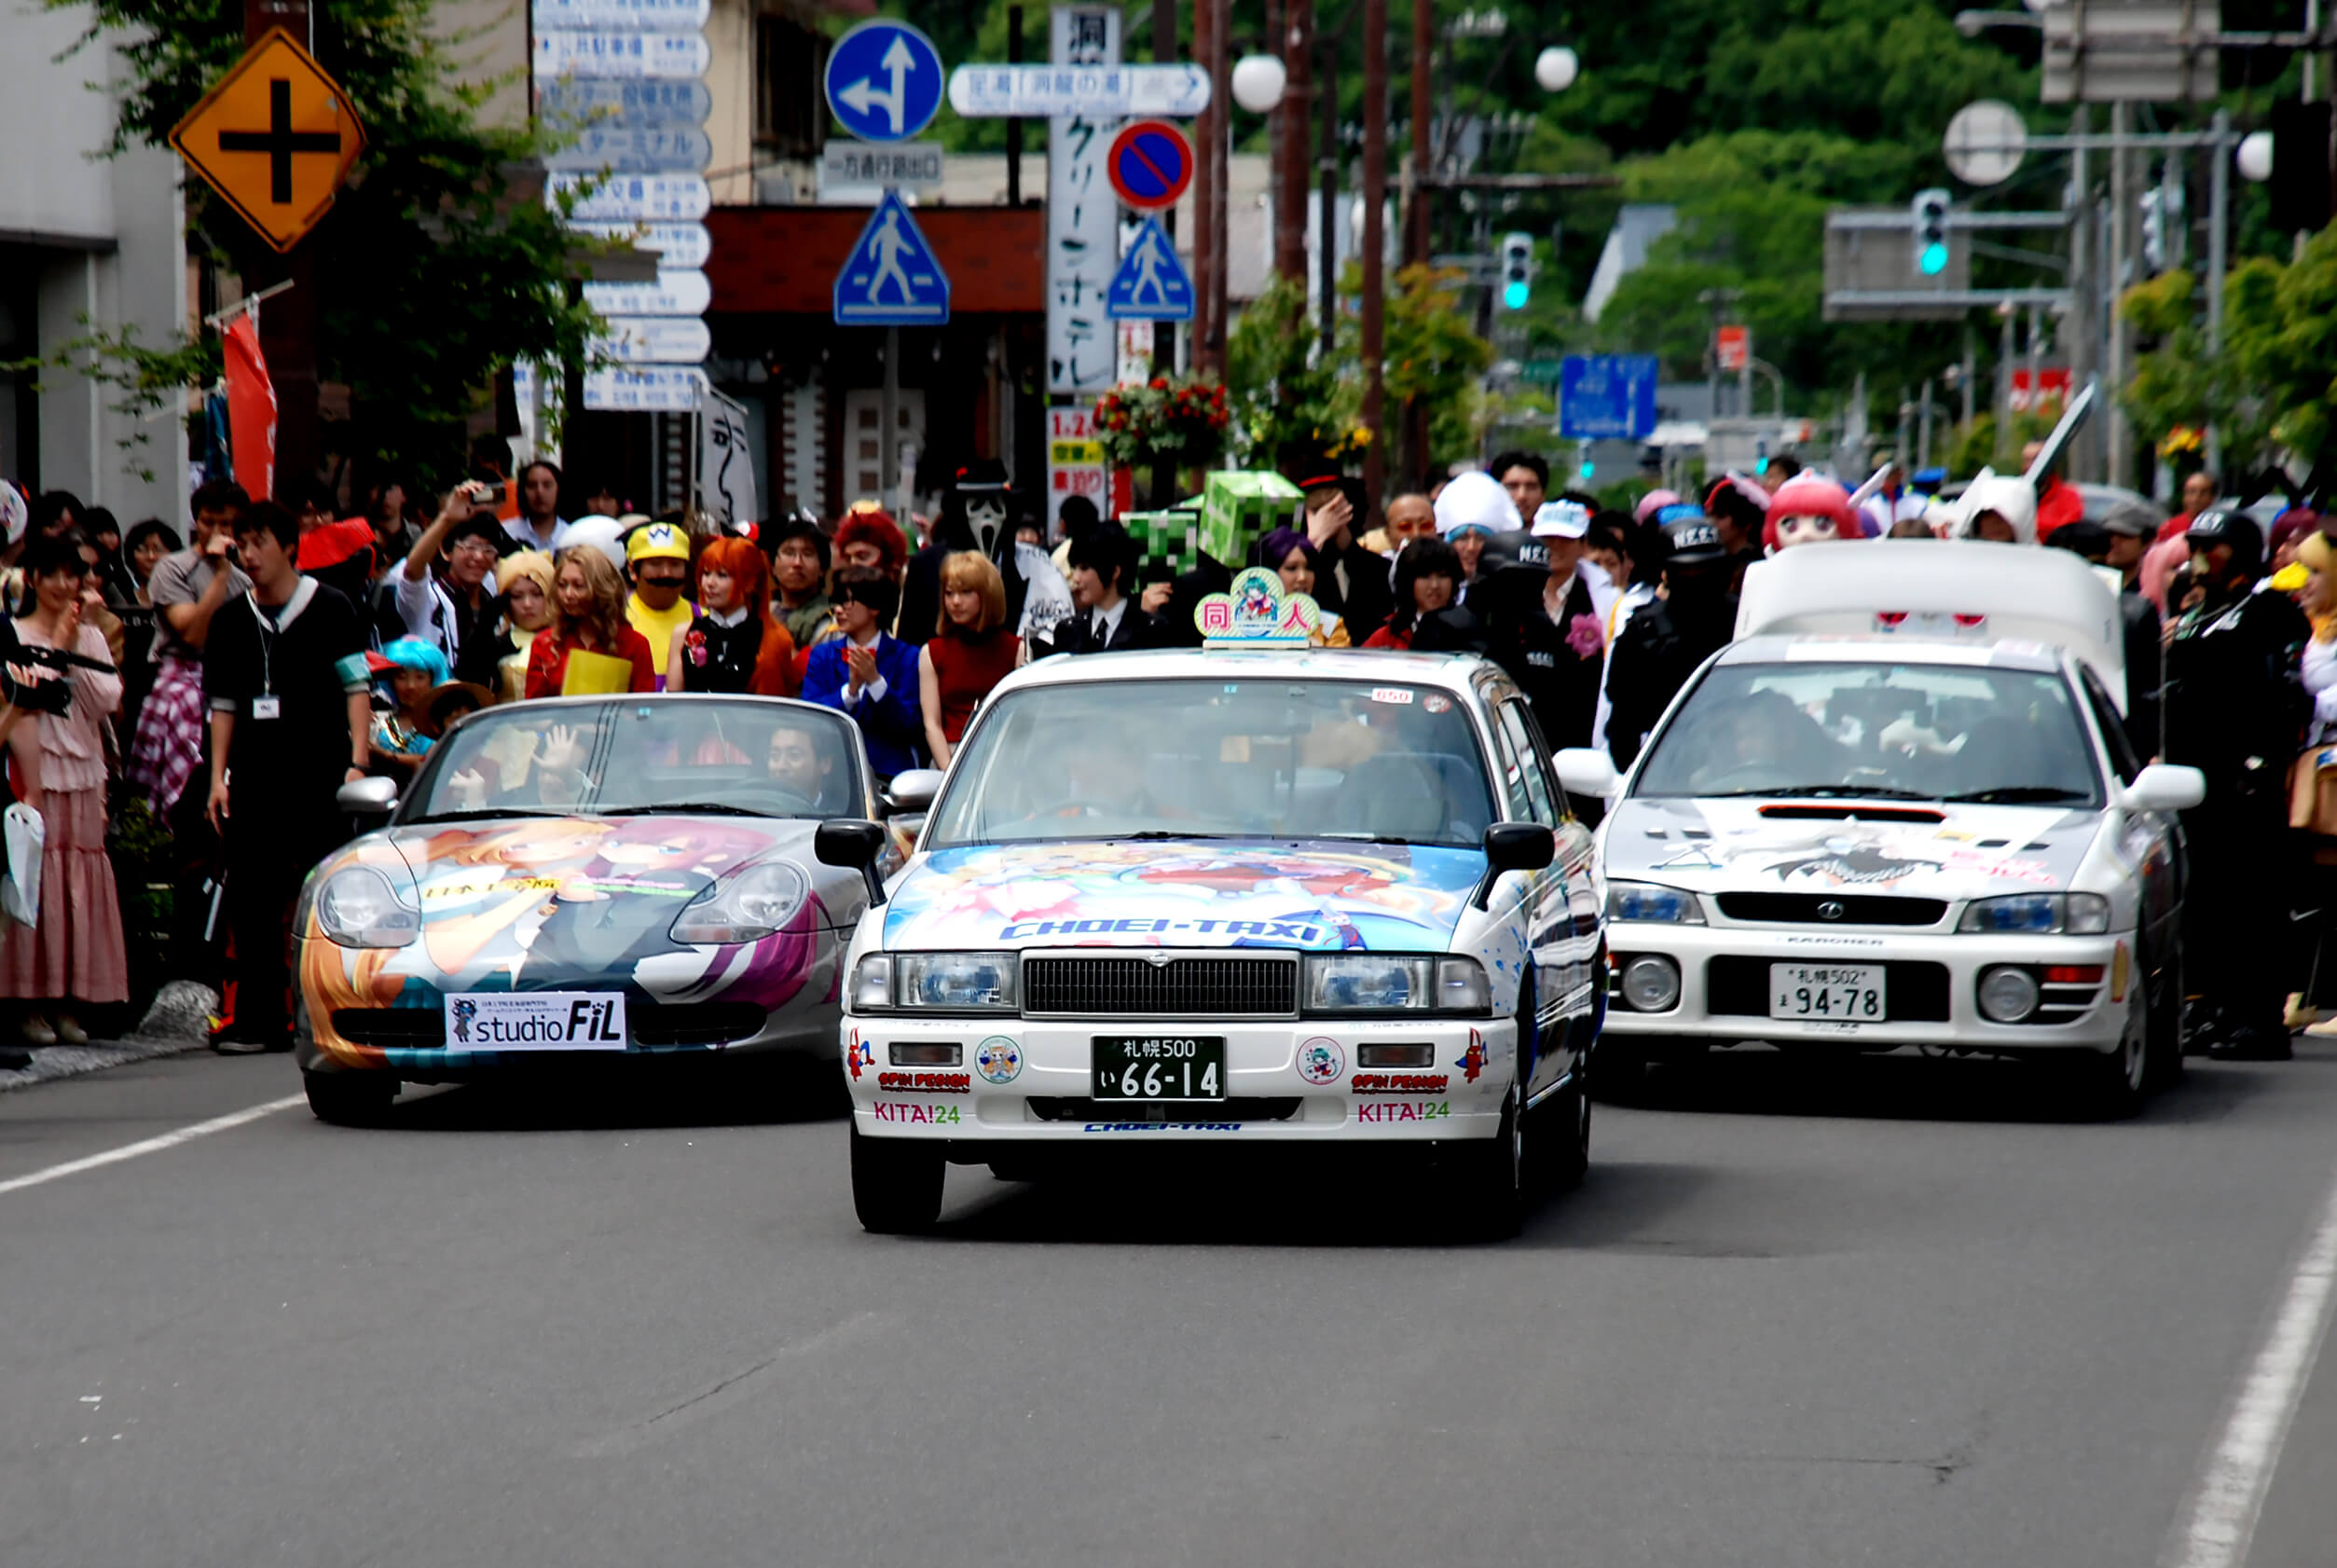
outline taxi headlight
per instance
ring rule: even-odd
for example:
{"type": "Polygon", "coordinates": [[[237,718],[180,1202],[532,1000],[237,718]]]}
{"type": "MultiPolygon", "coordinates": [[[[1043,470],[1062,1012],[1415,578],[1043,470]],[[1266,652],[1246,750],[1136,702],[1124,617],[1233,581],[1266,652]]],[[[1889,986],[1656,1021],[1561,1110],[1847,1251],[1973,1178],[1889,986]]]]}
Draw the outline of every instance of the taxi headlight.
{"type": "Polygon", "coordinates": [[[1018,955],[1002,952],[873,954],[864,956],[856,970],[853,988],[855,1011],[880,1011],[887,1008],[956,1012],[1015,1012],[1019,1010],[1018,955]]]}
{"type": "Polygon", "coordinates": [[[809,893],[808,881],[798,867],[784,860],[758,864],[713,884],[697,895],[675,920],[669,933],[675,942],[695,944],[750,943],[773,935],[797,915],[809,893]]]}
{"type": "Polygon", "coordinates": [[[1608,921],[1697,925],[1706,924],[1696,894],[1662,886],[1632,882],[1614,882],[1609,884],[1605,916],[1608,921]]]}
{"type": "Polygon", "coordinates": [[[386,875],[370,866],[350,866],[331,875],[317,892],[312,908],[320,932],[337,945],[354,948],[397,948],[412,943],[419,932],[422,918],[419,910],[402,901],[386,875]]]}
{"type": "Polygon", "coordinates": [[[1480,1015],[1490,1011],[1491,989],[1484,970],[1474,958],[1449,956],[1342,954],[1308,956],[1305,961],[1304,994],[1307,1012],[1435,1012],[1480,1015]]]}
{"type": "Polygon", "coordinates": [[[2101,934],[2109,929],[2110,905],[2108,898],[2091,893],[2033,893],[1978,900],[1968,905],[1958,926],[1960,932],[1986,934],[2101,934]]]}

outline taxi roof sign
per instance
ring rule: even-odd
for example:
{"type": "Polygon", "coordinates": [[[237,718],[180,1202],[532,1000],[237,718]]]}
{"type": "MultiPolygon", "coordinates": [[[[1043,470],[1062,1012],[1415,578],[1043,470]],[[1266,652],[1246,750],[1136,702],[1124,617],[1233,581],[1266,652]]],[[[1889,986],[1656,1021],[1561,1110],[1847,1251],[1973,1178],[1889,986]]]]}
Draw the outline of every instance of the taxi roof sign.
{"type": "Polygon", "coordinates": [[[1739,600],[1736,635],[1889,636],[1986,643],[2031,642],[2064,648],[2095,670],[2123,712],[2126,702],[2123,618],[2117,598],[2090,565],[2070,551],[1977,541],[1870,540],[1799,545],[1749,567],[1739,600]]]}
{"type": "Polygon", "coordinates": [[[1204,640],[1204,648],[1307,648],[1324,623],[1315,600],[1306,593],[1284,593],[1278,572],[1263,568],[1250,568],[1233,577],[1230,593],[1206,595],[1195,608],[1194,620],[1204,640]]]}
{"type": "Polygon", "coordinates": [[[362,128],[349,96],[288,33],[270,29],[171,131],[168,141],[204,180],[278,252],[289,251],[321,220],[364,146],[362,128]]]}

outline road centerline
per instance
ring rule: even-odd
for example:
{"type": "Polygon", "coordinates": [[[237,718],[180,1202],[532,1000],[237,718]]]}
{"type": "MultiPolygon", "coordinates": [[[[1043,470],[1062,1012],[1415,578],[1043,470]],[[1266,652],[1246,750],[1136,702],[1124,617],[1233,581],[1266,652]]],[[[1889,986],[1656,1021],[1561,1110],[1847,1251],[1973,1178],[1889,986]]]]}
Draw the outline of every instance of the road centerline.
{"type": "Polygon", "coordinates": [[[2165,1568],[2236,1568],[2245,1563],[2281,1452],[2328,1330],[2333,1286],[2337,1286],[2337,1183],[2331,1183],[2313,1231],[2295,1265],[2270,1328],[2240,1387],[2186,1514],[2161,1557],[2165,1568]]]}
{"type": "Polygon", "coordinates": [[[306,1104],[305,1094],[296,1093],[244,1108],[142,1140],[5,1179],[0,1179],[0,1196],[44,1185],[65,1177],[165,1150],[218,1133],[228,1131],[268,1115],[306,1104]]]}

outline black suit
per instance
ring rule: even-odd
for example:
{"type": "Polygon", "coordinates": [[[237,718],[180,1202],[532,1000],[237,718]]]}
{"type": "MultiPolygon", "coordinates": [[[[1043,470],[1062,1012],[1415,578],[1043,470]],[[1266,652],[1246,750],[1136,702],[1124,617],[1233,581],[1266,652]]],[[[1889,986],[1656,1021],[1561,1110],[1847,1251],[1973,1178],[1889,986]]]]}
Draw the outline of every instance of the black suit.
{"type": "Polygon", "coordinates": [[[1322,610],[1340,616],[1353,645],[1360,648],[1369,636],[1387,623],[1395,610],[1388,560],[1351,540],[1346,546],[1323,549],[1313,596],[1322,610]]]}
{"type": "Polygon", "coordinates": [[[1161,620],[1142,611],[1133,600],[1126,600],[1107,640],[1098,640],[1094,627],[1095,612],[1087,610],[1062,626],[1053,644],[1034,647],[1034,653],[1042,656],[1050,653],[1082,654],[1107,652],[1158,649],[1173,645],[1161,620]]]}

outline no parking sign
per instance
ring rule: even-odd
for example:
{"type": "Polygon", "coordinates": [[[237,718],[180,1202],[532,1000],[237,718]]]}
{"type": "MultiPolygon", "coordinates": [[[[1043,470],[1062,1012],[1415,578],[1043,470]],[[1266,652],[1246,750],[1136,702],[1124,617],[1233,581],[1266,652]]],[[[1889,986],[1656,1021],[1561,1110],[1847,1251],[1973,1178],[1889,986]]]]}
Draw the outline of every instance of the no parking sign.
{"type": "Polygon", "coordinates": [[[1194,162],[1191,147],[1182,131],[1169,121],[1141,120],[1126,126],[1116,137],[1107,158],[1107,174],[1114,190],[1126,205],[1142,211],[1173,207],[1190,185],[1194,162]]]}

